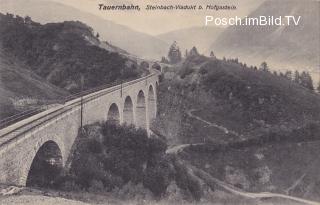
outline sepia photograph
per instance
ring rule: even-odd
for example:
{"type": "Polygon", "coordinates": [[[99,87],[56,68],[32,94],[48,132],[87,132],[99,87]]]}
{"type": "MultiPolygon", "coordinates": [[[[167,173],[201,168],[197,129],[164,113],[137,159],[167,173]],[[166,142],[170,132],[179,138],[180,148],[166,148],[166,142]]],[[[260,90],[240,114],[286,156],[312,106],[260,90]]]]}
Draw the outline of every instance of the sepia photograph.
{"type": "Polygon", "coordinates": [[[320,0],[0,0],[0,205],[320,205],[320,0]]]}

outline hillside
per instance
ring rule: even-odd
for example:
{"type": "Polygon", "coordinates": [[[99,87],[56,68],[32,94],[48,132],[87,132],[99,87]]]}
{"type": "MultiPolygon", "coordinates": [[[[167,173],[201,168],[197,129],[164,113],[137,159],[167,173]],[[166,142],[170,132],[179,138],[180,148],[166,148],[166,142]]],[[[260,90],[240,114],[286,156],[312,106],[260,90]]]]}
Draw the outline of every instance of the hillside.
{"type": "Polygon", "coordinates": [[[157,37],[170,45],[171,44],[175,41],[177,41],[180,48],[183,52],[186,49],[190,49],[194,46],[196,46],[199,52],[205,54],[209,53],[210,46],[216,39],[223,30],[223,28],[215,27],[193,27],[191,28],[177,30],[162,34],[158,35],[157,37]]]}
{"type": "Polygon", "coordinates": [[[50,164],[45,160],[35,161],[31,168],[28,178],[27,187],[18,193],[18,197],[10,197],[10,201],[4,199],[3,202],[18,201],[22,198],[30,198],[30,193],[35,192],[37,196],[30,200],[35,203],[41,199],[50,202],[50,198],[45,199],[42,195],[57,197],[56,201],[67,202],[60,199],[59,197],[80,201],[92,204],[141,204],[141,200],[145,204],[244,204],[271,204],[275,204],[289,202],[283,199],[254,199],[229,193],[220,186],[218,182],[208,174],[191,166],[173,153],[166,152],[167,146],[165,140],[152,135],[148,136],[144,130],[125,125],[121,126],[108,123],[96,123],[84,126],[84,132],[79,133],[71,159],[70,169],[65,172],[59,172],[59,165],[50,164]],[[48,173],[48,169],[53,171],[48,173]],[[41,190],[36,189],[41,186],[41,190]]]}
{"type": "Polygon", "coordinates": [[[128,52],[123,49],[122,49],[111,44],[106,41],[107,42],[101,42],[98,44],[100,47],[105,49],[111,52],[120,53],[118,54],[127,55],[131,55],[128,52]]]}
{"type": "Polygon", "coordinates": [[[36,0],[27,0],[23,1],[15,0],[0,0],[0,12],[6,13],[7,12],[17,14],[23,17],[27,15],[36,21],[42,23],[42,24],[54,22],[73,21],[80,21],[92,27],[95,32],[99,32],[102,40],[106,41],[131,53],[144,58],[158,59],[162,56],[165,55],[169,46],[164,42],[154,37],[131,29],[127,27],[85,12],[76,9],[68,6],[50,1],[36,0]]]}
{"type": "Polygon", "coordinates": [[[267,192],[278,193],[291,196],[294,196],[319,202],[320,185],[319,170],[320,160],[316,156],[320,154],[318,149],[320,142],[315,140],[314,142],[288,143],[272,143],[259,146],[255,146],[239,148],[232,148],[221,151],[188,151],[184,154],[183,158],[198,167],[206,171],[220,180],[244,190],[251,192],[267,192]]]}
{"type": "Polygon", "coordinates": [[[238,26],[231,26],[224,31],[211,46],[210,49],[215,51],[221,58],[223,56],[236,58],[237,57],[242,61],[255,65],[259,65],[263,61],[267,61],[273,69],[308,69],[315,72],[320,62],[319,56],[320,48],[320,43],[319,39],[320,31],[320,1],[308,0],[305,1],[295,0],[280,1],[276,0],[267,0],[248,16],[251,17],[264,16],[275,16],[275,17],[288,15],[301,16],[301,21],[299,26],[238,26]]]}
{"type": "Polygon", "coordinates": [[[319,166],[318,154],[320,122],[320,95],[313,92],[283,77],[270,72],[257,70],[233,59],[223,60],[201,56],[189,56],[180,67],[175,67],[175,76],[171,79],[167,79],[160,84],[158,102],[160,114],[153,126],[155,130],[166,136],[170,147],[177,148],[175,151],[181,158],[223,182],[249,192],[269,192],[300,197],[306,199],[319,201],[319,166]]]}
{"type": "Polygon", "coordinates": [[[0,112],[0,119],[3,119],[11,115],[16,113],[54,103],[58,99],[68,94],[68,92],[49,83],[45,81],[40,77],[24,68],[28,67],[23,63],[5,54],[0,46],[0,112]]]}
{"type": "MultiPolygon", "coordinates": [[[[165,112],[163,121],[160,119],[165,130],[164,136],[180,137],[185,135],[189,137],[201,135],[205,138],[211,135],[206,133],[216,132],[216,138],[223,141],[234,140],[240,140],[240,138],[229,133],[226,138],[224,133],[212,127],[207,128],[212,131],[197,129],[198,122],[190,119],[190,110],[194,114],[200,116],[207,121],[214,122],[236,132],[242,138],[254,138],[263,135],[272,131],[291,130],[314,121],[320,121],[320,96],[313,92],[283,77],[250,68],[233,60],[222,60],[200,56],[190,56],[183,64],[181,68],[176,68],[176,76],[171,80],[166,80],[160,88],[160,113],[165,112]],[[174,115],[170,114],[175,110],[174,115]],[[185,127],[184,124],[191,125],[185,127]]],[[[183,137],[183,143],[191,143],[183,137]]]]}
{"type": "Polygon", "coordinates": [[[18,60],[24,62],[27,66],[25,67],[49,82],[72,93],[80,91],[81,84],[79,76],[84,75],[84,89],[94,88],[100,85],[108,84],[120,80],[126,80],[138,77],[147,71],[139,69],[137,63],[119,55],[118,53],[110,52],[98,46],[100,41],[94,34],[93,29],[80,22],[76,22],[50,23],[42,25],[31,20],[9,14],[6,15],[0,14],[0,39],[3,49],[8,55],[15,56],[18,60]]]}

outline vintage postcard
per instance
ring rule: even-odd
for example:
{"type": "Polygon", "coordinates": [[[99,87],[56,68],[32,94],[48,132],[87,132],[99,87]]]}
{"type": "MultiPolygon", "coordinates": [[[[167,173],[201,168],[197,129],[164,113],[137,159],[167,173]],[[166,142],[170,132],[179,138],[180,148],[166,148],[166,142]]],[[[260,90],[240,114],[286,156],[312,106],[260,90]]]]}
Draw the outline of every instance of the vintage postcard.
{"type": "Polygon", "coordinates": [[[320,205],[320,0],[0,0],[0,205],[183,205],[320,205]]]}

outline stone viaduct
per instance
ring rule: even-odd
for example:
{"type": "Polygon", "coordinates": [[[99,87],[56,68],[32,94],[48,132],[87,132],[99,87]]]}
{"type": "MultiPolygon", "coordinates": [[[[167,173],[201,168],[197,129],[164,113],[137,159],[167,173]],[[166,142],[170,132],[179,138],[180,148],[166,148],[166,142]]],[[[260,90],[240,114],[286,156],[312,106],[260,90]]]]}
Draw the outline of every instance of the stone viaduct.
{"type": "Polygon", "coordinates": [[[26,185],[30,169],[35,158],[39,150],[46,150],[44,154],[57,153],[60,157],[60,162],[64,167],[81,125],[81,111],[83,125],[101,121],[113,121],[120,124],[124,123],[133,124],[137,127],[145,128],[148,131],[152,119],[156,117],[157,109],[157,88],[159,81],[159,77],[158,73],[153,73],[147,76],[86,95],[82,98],[83,106],[81,106],[81,98],[74,99],[61,104],[0,130],[0,183],[25,186],[26,185]]]}

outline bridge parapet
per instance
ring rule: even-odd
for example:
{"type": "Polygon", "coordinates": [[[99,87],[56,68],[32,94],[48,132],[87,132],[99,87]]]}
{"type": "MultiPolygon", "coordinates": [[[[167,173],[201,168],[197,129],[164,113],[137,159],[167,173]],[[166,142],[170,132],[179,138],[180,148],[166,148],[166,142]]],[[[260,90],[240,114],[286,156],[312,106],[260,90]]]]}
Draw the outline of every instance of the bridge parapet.
{"type": "Polygon", "coordinates": [[[26,183],[31,165],[39,149],[48,141],[53,142],[59,147],[62,157],[62,164],[65,164],[73,143],[78,134],[78,131],[81,126],[81,117],[83,125],[110,120],[118,121],[120,123],[132,123],[148,130],[152,119],[156,117],[156,109],[157,103],[156,92],[156,86],[159,82],[159,76],[158,72],[152,72],[150,75],[134,80],[88,94],[84,96],[73,99],[30,117],[0,130],[0,183],[20,185],[26,185],[26,183]],[[126,103],[126,99],[130,99],[131,103],[126,103]],[[143,92],[144,100],[140,97],[143,92]],[[139,119],[145,119],[143,123],[139,119]],[[139,108],[144,106],[144,110],[139,108]],[[130,120],[127,119],[130,115],[130,120]]]}

